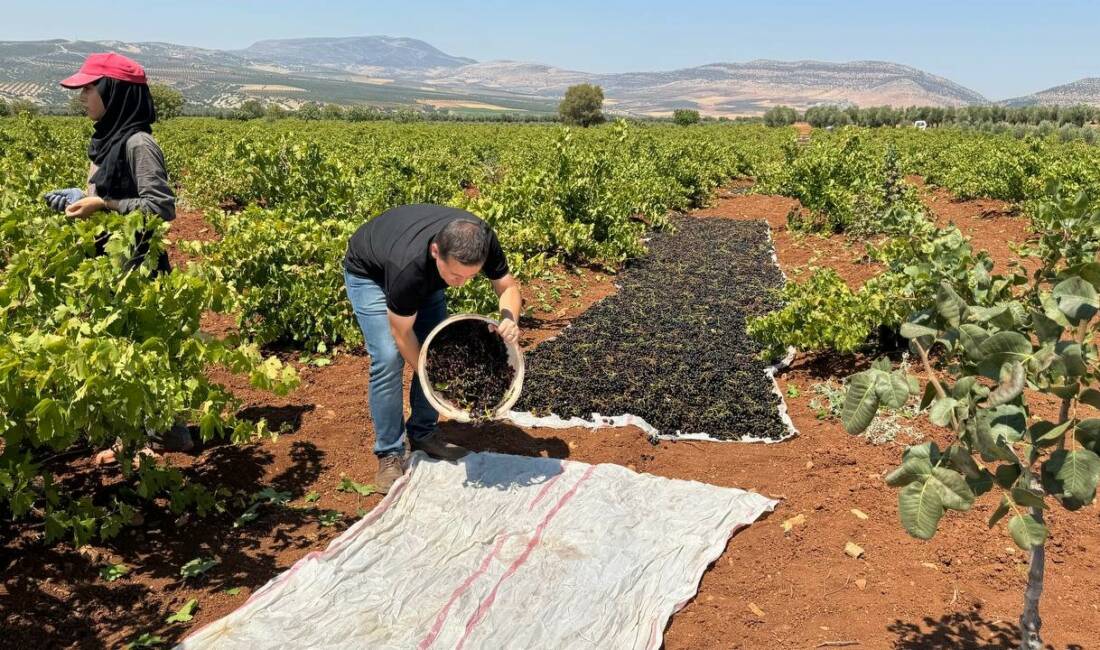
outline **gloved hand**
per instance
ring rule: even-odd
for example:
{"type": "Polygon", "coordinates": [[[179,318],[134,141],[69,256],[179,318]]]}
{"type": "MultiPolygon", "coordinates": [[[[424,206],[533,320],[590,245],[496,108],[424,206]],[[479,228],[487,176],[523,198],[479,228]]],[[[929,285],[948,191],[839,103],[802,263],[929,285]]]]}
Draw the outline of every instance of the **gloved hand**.
{"type": "Polygon", "coordinates": [[[47,193],[44,198],[48,206],[52,209],[62,213],[69,204],[84,198],[84,192],[77,188],[67,188],[65,189],[55,190],[47,193]]]}

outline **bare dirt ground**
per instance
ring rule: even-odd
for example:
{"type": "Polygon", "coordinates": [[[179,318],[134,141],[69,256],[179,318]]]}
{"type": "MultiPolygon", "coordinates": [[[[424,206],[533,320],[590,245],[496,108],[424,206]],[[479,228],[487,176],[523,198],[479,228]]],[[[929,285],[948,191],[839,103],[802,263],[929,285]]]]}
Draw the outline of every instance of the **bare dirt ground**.
{"type": "MultiPolygon", "coordinates": [[[[898,463],[903,448],[847,435],[836,420],[819,419],[810,405],[814,384],[858,370],[863,359],[800,357],[779,380],[800,437],[775,445],[664,441],[655,449],[637,429],[527,430],[500,423],[481,427],[443,423],[445,437],[474,449],[623,465],[642,472],[752,490],[782,500],[775,513],[737,534],[703,579],[697,597],[671,619],[664,642],[667,649],[836,647],[925,649],[1016,647],[1014,626],[1021,604],[1027,560],[1006,534],[989,534],[984,523],[996,503],[982,498],[972,512],[947,515],[933,541],[908,538],[897,521],[896,491],[883,485],[883,476],[898,463]],[[866,551],[857,559],[844,554],[849,541],[866,551]],[[800,516],[804,519],[785,532],[782,523],[800,516]]],[[[279,439],[241,447],[214,445],[193,454],[169,454],[170,460],[193,476],[250,494],[269,486],[292,494],[291,508],[265,508],[256,521],[234,529],[234,513],[178,520],[157,511],[147,512],[145,527],[128,530],[111,542],[76,551],[65,544],[44,549],[34,528],[2,528],[0,610],[1,646],[115,648],[147,631],[174,641],[241,606],[251,593],[310,551],[322,548],[362,512],[381,500],[337,491],[342,475],[368,484],[376,470],[367,402],[368,358],[357,352],[337,356],[330,367],[302,369],[302,387],[286,399],[252,390],[239,378],[214,372],[244,400],[246,417],[268,417],[279,439]],[[202,579],[183,580],[178,568],[199,556],[214,556],[220,560],[202,579]],[[193,622],[166,624],[163,619],[193,597],[199,601],[193,622]],[[107,562],[125,562],[133,571],[112,583],[98,576],[107,562]],[[319,510],[340,513],[335,525],[321,525],[319,510]],[[315,504],[304,499],[312,491],[320,495],[315,504]]],[[[1052,511],[1044,610],[1044,636],[1053,647],[1095,648],[1100,637],[1100,573],[1095,550],[1100,542],[1100,510],[1095,504],[1077,513],[1052,511]]],[[[862,260],[862,243],[839,238],[795,237],[785,229],[788,198],[729,194],[699,216],[766,220],[772,227],[780,264],[789,275],[808,264],[833,267],[849,282],[858,285],[877,271],[862,260]]],[[[525,288],[533,318],[525,320],[525,345],[530,346],[554,334],[591,304],[614,291],[614,277],[588,271],[525,288]]],[[[987,202],[958,202],[936,190],[924,194],[936,217],[953,220],[981,243],[993,247],[1027,237],[1027,221],[993,210],[987,202]]],[[[67,461],[66,480],[106,485],[119,481],[117,468],[94,468],[86,458],[67,461]]],[[[172,227],[183,239],[204,234],[200,215],[184,214],[172,227]]],[[[945,433],[928,427],[926,433],[943,443],[945,433]]]]}

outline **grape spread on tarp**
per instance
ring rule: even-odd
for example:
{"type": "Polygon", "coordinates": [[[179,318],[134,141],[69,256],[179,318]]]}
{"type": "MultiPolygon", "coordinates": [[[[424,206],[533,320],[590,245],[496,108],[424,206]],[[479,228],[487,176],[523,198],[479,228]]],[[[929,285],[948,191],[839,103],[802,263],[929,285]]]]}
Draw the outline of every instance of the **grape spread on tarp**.
{"type": "Polygon", "coordinates": [[[543,343],[526,355],[525,387],[513,420],[522,425],[538,425],[601,414],[611,423],[642,421],[660,434],[703,434],[719,440],[781,440],[792,435],[766,362],[757,357],[762,348],[745,333],[746,320],[779,307],[772,290],[782,285],[782,275],[773,258],[767,223],[686,216],[673,221],[674,231],[656,234],[650,242],[648,254],[632,262],[619,278],[620,291],[587,310],[556,338],[543,343]]]}

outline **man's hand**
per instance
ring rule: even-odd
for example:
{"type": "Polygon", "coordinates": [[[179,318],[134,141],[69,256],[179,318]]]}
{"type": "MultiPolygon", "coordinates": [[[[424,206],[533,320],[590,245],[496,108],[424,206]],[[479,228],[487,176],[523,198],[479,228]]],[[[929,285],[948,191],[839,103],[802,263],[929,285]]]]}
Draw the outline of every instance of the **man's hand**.
{"type": "Polygon", "coordinates": [[[407,365],[415,370],[419,366],[420,344],[413,330],[417,315],[407,316],[401,316],[387,310],[391,334],[393,337],[399,352],[407,365]]]}
{"type": "Polygon", "coordinates": [[[51,191],[45,194],[44,198],[48,206],[52,209],[58,212],[63,212],[72,203],[80,200],[85,197],[84,192],[77,188],[68,188],[51,191]]]}
{"type": "Polygon", "coordinates": [[[68,205],[65,209],[65,214],[71,218],[80,219],[87,218],[106,207],[104,200],[101,197],[91,196],[80,199],[75,202],[68,205]]]}
{"type": "Polygon", "coordinates": [[[518,341],[520,332],[517,322],[520,311],[522,307],[522,302],[519,284],[509,273],[501,278],[492,281],[492,285],[499,298],[499,303],[501,318],[499,326],[494,328],[506,342],[514,343],[518,341]]]}
{"type": "Polygon", "coordinates": [[[501,337],[504,341],[511,343],[516,343],[519,338],[520,330],[514,319],[510,317],[505,317],[500,322],[498,326],[490,326],[490,329],[495,330],[501,337]]]}

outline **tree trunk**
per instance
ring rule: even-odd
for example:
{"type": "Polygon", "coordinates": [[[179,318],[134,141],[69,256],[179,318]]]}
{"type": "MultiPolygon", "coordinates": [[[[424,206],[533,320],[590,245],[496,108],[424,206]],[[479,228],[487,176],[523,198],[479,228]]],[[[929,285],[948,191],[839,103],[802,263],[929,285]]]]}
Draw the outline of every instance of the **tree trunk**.
{"type": "MultiPolygon", "coordinates": [[[[1039,603],[1042,593],[1044,584],[1045,544],[1034,547],[1031,551],[1027,585],[1025,590],[1024,607],[1020,619],[1020,633],[1021,637],[1020,650],[1043,650],[1043,646],[1040,636],[1040,631],[1042,623],[1039,611],[1039,603]]],[[[1032,507],[1031,514],[1040,524],[1044,523],[1042,510],[1032,507]]]]}

